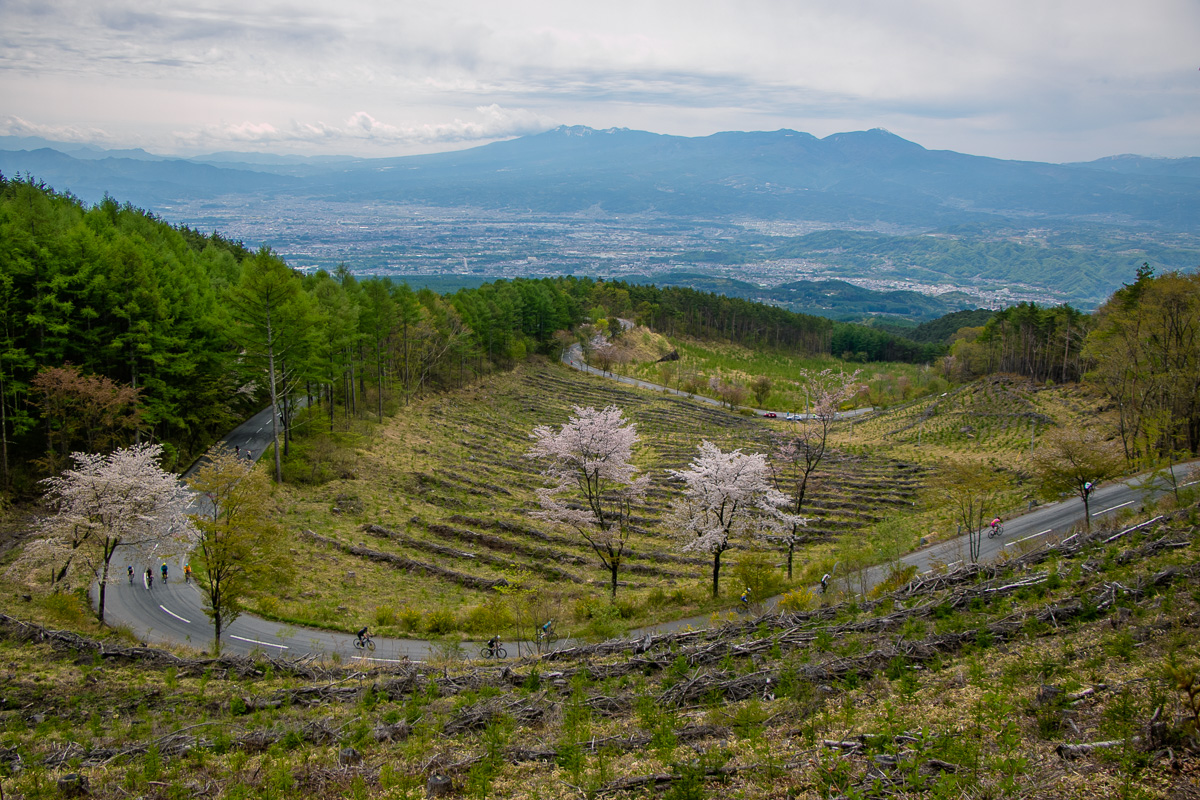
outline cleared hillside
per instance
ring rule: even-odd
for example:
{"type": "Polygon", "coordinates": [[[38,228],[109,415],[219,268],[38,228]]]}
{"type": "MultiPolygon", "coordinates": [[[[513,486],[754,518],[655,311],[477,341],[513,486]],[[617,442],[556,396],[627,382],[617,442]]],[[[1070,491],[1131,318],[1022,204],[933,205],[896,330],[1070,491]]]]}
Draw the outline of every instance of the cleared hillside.
{"type": "MultiPolygon", "coordinates": [[[[565,423],[575,406],[618,406],[635,424],[643,442],[634,457],[654,482],[643,503],[635,508],[631,554],[622,570],[618,612],[630,623],[680,616],[709,607],[710,557],[682,552],[666,521],[669,502],[679,492],[666,470],[687,468],[706,438],[728,451],[769,452],[777,425],[682,398],[625,387],[606,379],[583,375],[559,365],[540,362],[484,380],[469,388],[413,404],[384,426],[355,438],[345,477],[317,486],[283,486],[278,496],[293,534],[294,591],[257,600],[259,609],[273,617],[351,630],[370,619],[379,634],[400,635],[416,631],[488,633],[515,625],[498,607],[494,587],[503,581],[535,589],[546,605],[544,613],[566,622],[577,632],[608,633],[603,589],[606,576],[586,542],[572,532],[534,519],[536,489],[544,485],[539,465],[526,457],[533,427],[565,423]],[[434,610],[444,615],[431,625],[434,610]]],[[[869,526],[912,506],[923,470],[903,460],[840,451],[831,456],[828,474],[812,498],[812,540],[831,540],[869,526]]],[[[773,563],[783,557],[765,540],[739,539],[725,562],[731,567],[746,553],[761,553],[773,563]]],[[[315,457],[300,444],[298,462],[315,457]]]]}
{"type": "Polygon", "coordinates": [[[58,797],[85,782],[92,797],[204,797],[422,798],[429,787],[472,798],[666,797],[671,798],[998,798],[1194,797],[1200,789],[1195,697],[1200,694],[1199,510],[1194,504],[991,566],[931,575],[867,602],[835,599],[811,613],[768,616],[713,628],[559,651],[550,657],[497,664],[467,661],[451,647],[439,662],[386,670],[259,658],[198,659],[50,630],[0,617],[0,660],[6,671],[0,718],[0,778],[6,797],[58,797]]]}

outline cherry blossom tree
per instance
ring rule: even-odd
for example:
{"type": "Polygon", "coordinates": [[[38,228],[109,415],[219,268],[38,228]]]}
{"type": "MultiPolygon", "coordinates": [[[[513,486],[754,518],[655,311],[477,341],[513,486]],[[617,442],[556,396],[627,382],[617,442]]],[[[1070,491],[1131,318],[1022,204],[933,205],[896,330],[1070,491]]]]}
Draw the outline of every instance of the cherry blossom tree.
{"type": "Polygon", "coordinates": [[[627,545],[633,504],[643,497],[649,483],[649,476],[639,475],[630,461],[638,438],[635,426],[626,420],[615,405],[599,411],[594,408],[575,406],[571,418],[557,430],[547,426],[537,426],[530,435],[536,442],[527,456],[545,461],[544,476],[553,481],[553,485],[537,490],[542,510],[532,516],[571,527],[586,540],[610,574],[611,594],[616,597],[619,571],[627,545]]]}
{"type": "Polygon", "coordinates": [[[97,577],[99,585],[97,618],[104,623],[106,587],[111,577],[110,563],[118,547],[130,549],[141,559],[158,558],[188,549],[196,538],[196,532],[185,513],[192,494],[158,464],[163,448],[158,444],[141,444],[117,450],[105,455],[75,452],[71,456],[76,466],[42,482],[47,488],[46,501],[55,512],[40,525],[46,536],[42,543],[62,564],[56,579],[60,580],[80,564],[97,577]]]}
{"type": "Polygon", "coordinates": [[[685,484],[684,496],[674,503],[673,521],[686,541],[682,550],[710,553],[713,557],[712,592],[714,598],[719,596],[719,576],[722,553],[732,547],[731,538],[736,534],[765,528],[770,529],[801,523],[782,511],[789,499],[772,485],[765,454],[743,454],[740,449],[726,454],[708,440],[699,444],[699,454],[686,471],[669,470],[670,474],[685,484]]]}
{"type": "Polygon", "coordinates": [[[795,546],[805,540],[800,528],[808,521],[800,517],[813,476],[827,454],[829,436],[841,405],[859,392],[863,387],[855,381],[861,370],[848,374],[827,369],[819,372],[802,371],[800,381],[808,387],[812,404],[810,412],[801,420],[796,421],[790,432],[780,437],[772,465],[772,475],[775,486],[789,497],[788,512],[798,520],[784,530],[781,540],[787,549],[787,578],[792,578],[795,546]]]}

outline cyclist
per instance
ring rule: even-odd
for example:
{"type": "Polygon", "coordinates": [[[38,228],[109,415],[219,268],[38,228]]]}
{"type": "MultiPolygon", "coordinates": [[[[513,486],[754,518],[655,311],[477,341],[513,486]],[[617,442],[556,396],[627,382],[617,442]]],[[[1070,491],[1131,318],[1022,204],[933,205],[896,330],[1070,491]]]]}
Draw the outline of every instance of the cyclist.
{"type": "Polygon", "coordinates": [[[494,653],[500,645],[500,639],[498,635],[495,635],[488,640],[487,647],[494,653]]]}
{"type": "Polygon", "coordinates": [[[168,581],[168,566],[166,562],[164,562],[161,567],[161,572],[162,580],[164,584],[168,581]]]}
{"type": "Polygon", "coordinates": [[[185,583],[190,583],[190,579],[192,575],[192,571],[189,563],[184,565],[184,569],[185,583]]]}
{"type": "Polygon", "coordinates": [[[134,570],[132,565],[127,565],[127,569],[128,579],[131,586],[133,584],[134,574],[134,570]]]}
{"type": "Polygon", "coordinates": [[[823,575],[820,581],[821,591],[822,595],[826,593],[828,588],[828,583],[830,579],[830,575],[827,573],[823,575]]]}
{"type": "Polygon", "coordinates": [[[742,609],[748,609],[750,604],[751,595],[752,593],[750,588],[746,587],[740,598],[742,605],[742,609]]]}
{"type": "Polygon", "coordinates": [[[990,526],[990,532],[992,536],[996,535],[1001,531],[1002,527],[1002,523],[1000,518],[996,517],[991,521],[990,526]]]}
{"type": "Polygon", "coordinates": [[[365,626],[357,632],[357,640],[361,645],[365,645],[366,643],[371,637],[369,630],[369,626],[365,626]]]}
{"type": "Polygon", "coordinates": [[[145,576],[147,588],[152,588],[153,582],[153,573],[151,569],[147,567],[145,572],[145,576]]]}
{"type": "Polygon", "coordinates": [[[541,626],[539,636],[543,638],[547,636],[552,632],[552,628],[554,620],[553,619],[549,619],[541,626]]]}

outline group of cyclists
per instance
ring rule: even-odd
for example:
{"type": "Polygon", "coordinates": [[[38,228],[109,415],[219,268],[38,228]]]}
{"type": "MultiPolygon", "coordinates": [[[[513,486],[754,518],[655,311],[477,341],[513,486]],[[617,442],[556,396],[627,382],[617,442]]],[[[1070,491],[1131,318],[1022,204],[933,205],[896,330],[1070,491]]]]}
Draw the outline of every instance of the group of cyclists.
{"type": "MultiPolygon", "coordinates": [[[[554,630],[554,619],[548,619],[537,631],[536,638],[539,649],[544,645],[554,644],[558,638],[554,630]]],[[[507,657],[507,652],[503,647],[499,635],[493,635],[481,652],[481,657],[502,659],[507,657]]],[[[363,627],[356,634],[352,645],[358,650],[375,650],[375,643],[367,625],[363,627]]]]}
{"type": "MultiPolygon", "coordinates": [[[[151,568],[147,567],[144,574],[145,583],[148,588],[153,588],[154,574],[151,568]]],[[[160,567],[161,580],[164,585],[168,582],[169,572],[168,564],[164,561],[160,567]]],[[[185,563],[183,568],[185,583],[190,583],[193,575],[192,569],[189,563],[185,563]]],[[[133,565],[127,565],[127,574],[130,585],[134,582],[135,571],[133,565]]]]}

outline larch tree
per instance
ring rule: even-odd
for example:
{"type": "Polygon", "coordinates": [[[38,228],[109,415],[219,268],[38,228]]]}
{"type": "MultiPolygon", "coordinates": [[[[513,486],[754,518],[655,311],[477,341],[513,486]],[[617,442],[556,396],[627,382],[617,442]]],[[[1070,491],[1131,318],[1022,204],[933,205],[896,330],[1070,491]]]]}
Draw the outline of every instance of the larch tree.
{"type": "Polygon", "coordinates": [[[1083,501],[1085,513],[1085,529],[1090,531],[1090,496],[1099,483],[1121,474],[1126,463],[1119,442],[1105,438],[1103,433],[1093,426],[1074,426],[1052,430],[1044,436],[1033,456],[1032,465],[1036,480],[1043,494],[1048,497],[1056,497],[1061,494],[1075,494],[1083,501]]]}
{"type": "Polygon", "coordinates": [[[801,516],[814,476],[827,454],[829,437],[841,405],[858,393],[863,387],[856,382],[860,370],[848,374],[827,369],[819,372],[802,371],[800,379],[808,388],[812,404],[810,412],[805,419],[796,421],[793,428],[781,436],[772,462],[772,477],[776,488],[789,498],[787,510],[794,520],[782,530],[782,542],[787,548],[787,578],[792,578],[795,546],[805,540],[800,530],[807,521],[801,516]]]}
{"type": "Polygon", "coordinates": [[[575,407],[571,418],[557,430],[549,426],[537,426],[530,435],[536,442],[527,455],[546,463],[543,474],[554,483],[537,491],[541,509],[534,516],[572,528],[588,543],[609,573],[612,598],[616,597],[619,571],[629,539],[629,523],[634,503],[643,497],[649,484],[648,476],[640,475],[631,461],[633,449],[638,441],[635,425],[626,421],[619,407],[610,406],[600,411],[590,407],[575,407]]]}
{"type": "Polygon", "coordinates": [[[265,373],[272,411],[272,439],[274,446],[275,480],[282,483],[282,466],[279,446],[280,398],[285,382],[281,373],[287,354],[300,338],[287,326],[289,307],[300,291],[299,276],[268,249],[264,248],[244,262],[239,283],[228,293],[229,307],[234,319],[233,337],[242,348],[246,358],[257,363],[265,373]]]}
{"type": "Polygon", "coordinates": [[[46,501],[55,512],[40,525],[46,537],[40,542],[62,564],[56,576],[59,580],[81,565],[99,582],[97,619],[104,623],[106,587],[111,577],[110,565],[118,546],[133,552],[131,559],[156,559],[188,550],[196,539],[196,531],[185,513],[192,494],[172,474],[160,468],[161,445],[142,444],[114,451],[106,455],[73,453],[74,468],[42,481],[47,488],[46,501]]]}
{"type": "Polygon", "coordinates": [[[765,454],[743,454],[740,449],[726,453],[708,440],[699,444],[699,454],[686,471],[669,470],[670,474],[684,484],[683,496],[673,504],[673,521],[685,541],[682,550],[708,553],[713,557],[712,580],[712,596],[718,598],[721,555],[732,546],[731,538],[738,533],[748,533],[759,528],[775,528],[802,523],[782,510],[788,505],[788,498],[772,485],[765,454]]]}
{"type": "Polygon", "coordinates": [[[197,510],[190,516],[199,535],[193,558],[197,581],[204,599],[205,612],[214,625],[214,652],[220,654],[222,632],[240,616],[245,595],[254,587],[281,578],[278,551],[282,542],[282,531],[270,518],[270,486],[268,476],[224,447],[212,453],[189,481],[190,487],[198,493],[197,510]]]}
{"type": "Polygon", "coordinates": [[[1180,452],[1200,453],[1200,273],[1167,272],[1156,277],[1148,264],[1138,270],[1136,281],[1120,289],[1094,313],[1095,326],[1086,340],[1084,354],[1094,366],[1089,376],[1114,399],[1118,412],[1119,430],[1127,459],[1154,462],[1180,452]]]}

